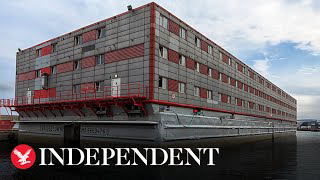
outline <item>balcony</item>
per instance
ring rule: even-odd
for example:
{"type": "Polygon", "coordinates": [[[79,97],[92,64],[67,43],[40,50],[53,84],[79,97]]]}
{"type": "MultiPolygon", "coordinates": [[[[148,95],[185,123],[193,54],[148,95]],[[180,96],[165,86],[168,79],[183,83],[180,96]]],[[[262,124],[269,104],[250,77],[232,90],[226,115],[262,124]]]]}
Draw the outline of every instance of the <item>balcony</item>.
{"type": "Polygon", "coordinates": [[[71,88],[66,86],[60,86],[57,91],[48,95],[49,92],[44,91],[46,94],[31,92],[29,96],[18,97],[11,99],[0,99],[0,107],[5,107],[8,113],[15,111],[23,118],[25,114],[29,117],[40,117],[35,111],[41,112],[43,117],[48,117],[47,111],[56,118],[57,114],[53,113],[52,110],[58,110],[61,117],[63,117],[63,110],[70,110],[80,117],[84,117],[85,115],[81,109],[86,108],[90,108],[97,116],[95,108],[99,107],[101,108],[105,108],[108,116],[113,116],[111,106],[121,106],[125,112],[129,113],[128,105],[138,107],[146,116],[146,112],[143,106],[142,101],[148,99],[148,87],[138,83],[133,84],[124,84],[116,86],[106,86],[102,88],[93,87],[81,88],[78,93],[75,89],[69,90],[62,90],[71,88]],[[23,111],[24,115],[21,115],[23,111]]]}

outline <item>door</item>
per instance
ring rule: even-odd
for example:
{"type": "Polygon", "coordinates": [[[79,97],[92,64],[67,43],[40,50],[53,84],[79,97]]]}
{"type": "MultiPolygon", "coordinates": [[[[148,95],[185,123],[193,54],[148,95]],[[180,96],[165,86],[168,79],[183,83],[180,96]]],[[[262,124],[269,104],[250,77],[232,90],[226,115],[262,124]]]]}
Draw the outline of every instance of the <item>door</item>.
{"type": "Polygon", "coordinates": [[[117,79],[112,79],[111,82],[111,87],[112,85],[111,90],[111,96],[114,97],[118,97],[122,94],[120,92],[121,88],[120,83],[121,85],[121,79],[119,78],[115,78],[117,79]]]}
{"type": "Polygon", "coordinates": [[[28,90],[27,93],[27,104],[31,104],[32,102],[32,98],[31,93],[32,95],[31,90],[28,90]]]}

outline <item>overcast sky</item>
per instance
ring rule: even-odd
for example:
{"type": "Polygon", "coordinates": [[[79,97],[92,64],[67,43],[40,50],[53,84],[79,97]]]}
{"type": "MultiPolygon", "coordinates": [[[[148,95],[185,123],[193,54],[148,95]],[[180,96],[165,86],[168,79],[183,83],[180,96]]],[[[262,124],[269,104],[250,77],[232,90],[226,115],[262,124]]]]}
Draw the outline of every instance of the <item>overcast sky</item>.
{"type": "MultiPolygon", "coordinates": [[[[320,58],[320,1],[316,0],[246,0],[200,0],[172,1],[165,0],[156,2],[224,48],[298,100],[298,118],[315,118],[320,119],[320,58]]],[[[80,1],[70,0],[40,1],[30,0],[26,1],[16,0],[5,1],[1,0],[0,21],[0,98],[14,98],[15,64],[15,55],[18,47],[24,49],[84,26],[126,11],[129,4],[135,7],[151,2],[143,0],[126,1],[112,0],[86,0],[80,1]]]]}

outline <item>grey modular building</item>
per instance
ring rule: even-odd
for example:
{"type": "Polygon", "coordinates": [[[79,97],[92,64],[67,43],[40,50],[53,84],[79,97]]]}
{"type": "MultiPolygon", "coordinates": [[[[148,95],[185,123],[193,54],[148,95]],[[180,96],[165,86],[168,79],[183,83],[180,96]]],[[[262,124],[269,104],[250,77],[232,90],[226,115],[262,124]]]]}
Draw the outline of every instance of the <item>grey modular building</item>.
{"type": "Polygon", "coordinates": [[[155,3],[150,3],[60,36],[18,52],[16,58],[16,98],[2,103],[20,114],[20,139],[27,141],[52,142],[60,144],[78,141],[154,142],[158,143],[240,136],[244,137],[267,134],[291,132],[296,132],[297,101],[292,97],[221,47],[174,15],[155,3]]]}

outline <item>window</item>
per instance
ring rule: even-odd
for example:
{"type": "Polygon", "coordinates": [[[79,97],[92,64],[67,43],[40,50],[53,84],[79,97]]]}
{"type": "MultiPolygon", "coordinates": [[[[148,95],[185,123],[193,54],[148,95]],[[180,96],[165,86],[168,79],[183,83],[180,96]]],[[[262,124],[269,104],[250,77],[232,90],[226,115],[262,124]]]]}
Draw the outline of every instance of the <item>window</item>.
{"type": "Polygon", "coordinates": [[[181,55],[180,54],[179,63],[180,65],[185,66],[185,56],[181,55]]]}
{"type": "Polygon", "coordinates": [[[245,102],[246,101],[242,100],[242,104],[241,104],[244,108],[245,106],[245,102]]]}
{"type": "Polygon", "coordinates": [[[228,77],[228,84],[231,84],[231,79],[232,78],[228,77]]]}
{"type": "Polygon", "coordinates": [[[231,97],[229,96],[227,96],[227,103],[231,104],[231,97]]]}
{"type": "Polygon", "coordinates": [[[162,58],[167,59],[168,57],[167,48],[160,46],[159,49],[159,56],[162,58]]]}
{"type": "Polygon", "coordinates": [[[96,39],[102,38],[103,36],[102,31],[103,33],[103,28],[99,28],[101,29],[97,29],[96,32],[96,39]]]}
{"type": "Polygon", "coordinates": [[[80,92],[80,85],[73,85],[73,89],[72,90],[73,94],[79,94],[80,92]]]}
{"type": "Polygon", "coordinates": [[[36,70],[36,78],[39,78],[41,75],[41,70],[36,70]]]}
{"type": "Polygon", "coordinates": [[[238,63],[236,63],[236,70],[238,70],[238,63]]]}
{"type": "Polygon", "coordinates": [[[159,88],[166,89],[167,87],[167,79],[163,77],[160,77],[159,75],[159,83],[158,81],[159,85],[158,83],[159,87],[159,88]]]}
{"type": "Polygon", "coordinates": [[[51,74],[56,74],[56,66],[51,66],[51,74]]]}
{"type": "Polygon", "coordinates": [[[102,85],[103,81],[99,81],[101,82],[95,82],[95,88],[96,92],[101,92],[102,90],[102,85]]]}
{"type": "Polygon", "coordinates": [[[242,66],[242,72],[245,73],[245,68],[246,67],[242,66]]]}
{"type": "Polygon", "coordinates": [[[209,45],[208,46],[208,53],[211,54],[212,54],[213,50],[213,47],[209,45]]]}
{"type": "Polygon", "coordinates": [[[51,51],[52,53],[57,51],[56,50],[57,43],[55,43],[51,45],[51,51]]]}
{"type": "Polygon", "coordinates": [[[103,63],[103,56],[101,55],[97,55],[96,58],[96,65],[104,64],[103,63]]]}
{"type": "Polygon", "coordinates": [[[184,28],[180,27],[180,34],[179,34],[181,38],[186,39],[186,30],[184,28]]]}
{"type": "Polygon", "coordinates": [[[238,105],[238,103],[239,99],[237,98],[235,98],[236,101],[236,105],[238,105]]]}
{"type": "Polygon", "coordinates": [[[231,65],[231,58],[228,58],[228,65],[232,66],[231,65]]]}
{"type": "Polygon", "coordinates": [[[208,90],[207,93],[207,99],[212,99],[212,91],[208,90]]]}
{"type": "Polygon", "coordinates": [[[195,38],[195,42],[196,46],[200,48],[200,39],[196,37],[195,38]]]}
{"type": "Polygon", "coordinates": [[[36,52],[36,56],[39,57],[41,56],[42,49],[37,49],[36,52]]]}
{"type": "Polygon", "coordinates": [[[80,43],[80,36],[75,36],[74,39],[74,45],[79,45],[80,43]]]}
{"type": "Polygon", "coordinates": [[[218,101],[221,101],[222,99],[222,94],[220,92],[218,95],[218,101]]]}
{"type": "Polygon", "coordinates": [[[178,89],[179,87],[179,92],[181,93],[185,93],[185,85],[186,84],[182,83],[177,84],[179,85],[178,89]]]}
{"type": "Polygon", "coordinates": [[[236,79],[236,87],[238,87],[238,81],[236,79]]]}
{"type": "Polygon", "coordinates": [[[211,77],[212,75],[212,69],[210,68],[208,68],[208,76],[211,77]]]}
{"type": "Polygon", "coordinates": [[[223,60],[223,57],[222,52],[219,52],[219,59],[222,60],[223,60]]]}
{"type": "Polygon", "coordinates": [[[195,86],[194,89],[194,96],[200,96],[200,88],[195,86]]]}
{"type": "Polygon", "coordinates": [[[197,62],[195,62],[195,67],[194,65],[195,71],[200,72],[200,64],[197,62]]]}
{"type": "Polygon", "coordinates": [[[168,22],[167,18],[162,15],[160,15],[160,25],[166,29],[168,29],[168,22]]]}
{"type": "Polygon", "coordinates": [[[81,61],[77,60],[75,61],[74,62],[74,70],[79,69],[80,69],[80,62],[81,61]]]}
{"type": "Polygon", "coordinates": [[[219,73],[219,80],[222,81],[222,75],[223,74],[219,73]]]}

